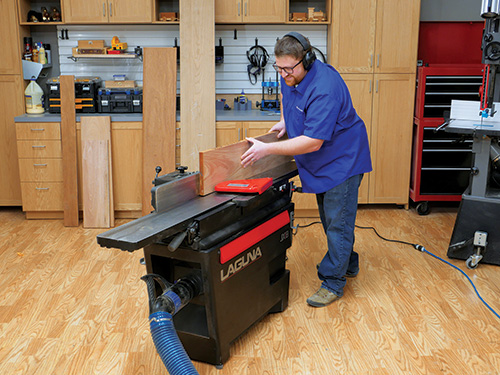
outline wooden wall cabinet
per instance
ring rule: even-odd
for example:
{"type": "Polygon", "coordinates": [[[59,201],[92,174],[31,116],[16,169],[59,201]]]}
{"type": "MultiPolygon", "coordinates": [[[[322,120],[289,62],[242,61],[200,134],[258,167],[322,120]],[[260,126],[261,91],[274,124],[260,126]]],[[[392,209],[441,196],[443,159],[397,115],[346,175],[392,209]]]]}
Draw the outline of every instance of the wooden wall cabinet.
{"type": "Polygon", "coordinates": [[[18,5],[19,25],[55,25],[60,24],[63,19],[64,13],[62,9],[62,5],[61,0],[17,0],[18,5]],[[32,10],[41,13],[41,7],[45,7],[49,13],[52,14],[52,8],[56,7],[59,12],[61,17],[61,21],[57,22],[32,22],[28,20],[28,12],[32,10]]]}
{"type": "Polygon", "coordinates": [[[285,23],[286,19],[286,3],[282,0],[215,0],[215,23],[285,23]]]}
{"type": "Polygon", "coordinates": [[[0,74],[21,74],[21,65],[20,61],[22,54],[22,52],[18,42],[18,30],[16,4],[13,0],[8,1],[2,1],[0,5],[0,10],[3,17],[2,22],[0,22],[0,43],[2,50],[2,55],[0,67],[0,74]]]}
{"type": "Polygon", "coordinates": [[[416,67],[418,31],[419,27],[420,0],[410,0],[406,1],[394,0],[367,0],[363,1],[341,0],[333,1],[332,22],[330,37],[331,64],[341,73],[416,73],[416,67]]]}
{"type": "Polygon", "coordinates": [[[314,1],[294,0],[286,0],[287,10],[286,9],[287,16],[287,23],[300,24],[331,24],[331,0],[318,0],[314,1]],[[309,9],[313,12],[310,15],[309,9]]]}
{"type": "Polygon", "coordinates": [[[87,23],[91,24],[106,23],[151,23],[153,20],[153,2],[149,0],[62,0],[64,12],[64,23],[87,23]]]}

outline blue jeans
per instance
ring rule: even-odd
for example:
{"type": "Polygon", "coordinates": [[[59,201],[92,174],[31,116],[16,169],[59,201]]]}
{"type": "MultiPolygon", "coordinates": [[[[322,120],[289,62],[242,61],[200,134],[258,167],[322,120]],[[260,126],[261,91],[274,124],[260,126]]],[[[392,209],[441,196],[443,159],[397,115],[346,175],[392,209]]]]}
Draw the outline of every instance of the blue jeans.
{"type": "Polygon", "coordinates": [[[364,174],[354,176],[337,186],[324,193],[316,195],[321,220],[327,238],[328,250],[321,262],[318,271],[318,276],[322,283],[322,287],[334,293],[340,297],[343,296],[343,289],[346,283],[345,273],[348,272],[356,275],[359,271],[359,255],[353,250],[355,222],[357,212],[358,194],[359,186],[364,174]]]}

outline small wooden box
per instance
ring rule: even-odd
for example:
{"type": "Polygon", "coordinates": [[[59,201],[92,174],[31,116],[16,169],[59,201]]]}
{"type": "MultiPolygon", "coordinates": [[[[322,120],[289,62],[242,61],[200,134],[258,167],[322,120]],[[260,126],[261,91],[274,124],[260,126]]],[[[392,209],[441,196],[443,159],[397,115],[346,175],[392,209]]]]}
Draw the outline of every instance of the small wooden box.
{"type": "Polygon", "coordinates": [[[78,40],[78,48],[79,50],[84,49],[103,49],[104,47],[104,40],[78,40]]]}
{"type": "Polygon", "coordinates": [[[160,12],[159,16],[159,20],[162,21],[166,21],[170,22],[174,21],[178,21],[178,14],[175,12],[160,12]]]}
{"type": "Polygon", "coordinates": [[[108,80],[110,81],[105,81],[105,88],[135,88],[135,81],[133,80],[118,81],[108,80]]]}
{"type": "Polygon", "coordinates": [[[307,21],[307,13],[296,12],[292,12],[291,14],[290,12],[290,21],[297,22],[303,22],[307,21]]]}

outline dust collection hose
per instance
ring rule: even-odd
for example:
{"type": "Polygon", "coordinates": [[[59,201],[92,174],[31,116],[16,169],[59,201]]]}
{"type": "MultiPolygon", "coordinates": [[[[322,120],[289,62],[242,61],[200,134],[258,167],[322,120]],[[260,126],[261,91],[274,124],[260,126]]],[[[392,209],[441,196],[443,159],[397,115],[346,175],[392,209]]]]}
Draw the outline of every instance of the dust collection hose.
{"type": "Polygon", "coordinates": [[[151,334],[158,353],[170,375],[199,375],[187,354],[176,332],[173,322],[173,316],[181,309],[193,298],[201,293],[202,289],[202,281],[198,274],[191,274],[180,279],[173,285],[167,282],[162,276],[155,274],[148,274],[141,278],[147,285],[149,299],[150,315],[149,317],[151,334]],[[163,292],[159,297],[156,297],[156,283],[159,283],[162,288],[163,292]]]}

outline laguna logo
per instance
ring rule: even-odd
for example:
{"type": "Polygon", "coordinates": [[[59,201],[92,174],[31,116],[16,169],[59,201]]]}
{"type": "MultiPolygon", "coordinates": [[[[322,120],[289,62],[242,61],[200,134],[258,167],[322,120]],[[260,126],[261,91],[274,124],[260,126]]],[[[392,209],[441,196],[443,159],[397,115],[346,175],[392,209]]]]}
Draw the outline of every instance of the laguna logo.
{"type": "Polygon", "coordinates": [[[262,257],[262,253],[260,247],[257,247],[234,261],[234,262],[230,263],[226,270],[222,269],[220,274],[221,282],[223,282],[249,265],[261,257],[262,257]]]}

